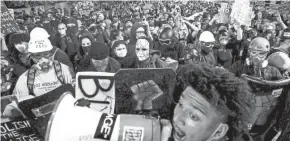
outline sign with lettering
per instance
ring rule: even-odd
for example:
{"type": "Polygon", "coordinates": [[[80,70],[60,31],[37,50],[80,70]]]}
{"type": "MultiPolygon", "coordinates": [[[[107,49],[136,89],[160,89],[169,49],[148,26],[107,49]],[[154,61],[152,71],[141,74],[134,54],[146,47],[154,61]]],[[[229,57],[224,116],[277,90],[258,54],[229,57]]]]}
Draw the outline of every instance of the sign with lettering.
{"type": "Polygon", "coordinates": [[[76,76],[75,99],[82,99],[82,98],[86,99],[90,101],[90,108],[100,112],[113,114],[114,113],[115,103],[115,86],[114,73],[98,72],[78,72],[76,76]]]}
{"type": "Polygon", "coordinates": [[[250,12],[249,8],[250,10],[250,1],[248,0],[235,0],[235,1],[232,7],[232,11],[230,17],[231,15],[232,20],[241,24],[242,25],[246,24],[245,23],[245,20],[251,17],[247,17],[248,15],[249,10],[250,12]]]}
{"type": "Polygon", "coordinates": [[[15,20],[14,19],[6,6],[2,0],[1,3],[1,33],[4,34],[8,34],[14,32],[16,32],[20,30],[15,20]]]}
{"type": "Polygon", "coordinates": [[[221,23],[229,23],[230,19],[230,11],[231,9],[229,4],[227,3],[221,3],[221,9],[220,7],[219,12],[218,16],[219,14],[218,22],[221,23]]]}
{"type": "Polygon", "coordinates": [[[157,111],[161,117],[165,118],[169,116],[172,110],[171,105],[173,101],[173,92],[175,84],[175,79],[174,79],[176,75],[172,68],[167,68],[165,69],[122,69],[118,71],[115,75],[116,87],[116,114],[126,114],[139,113],[145,111],[157,111]]]}
{"type": "Polygon", "coordinates": [[[93,12],[94,8],[94,3],[89,1],[85,2],[85,1],[81,2],[77,2],[76,7],[76,8],[79,12],[80,15],[89,15],[92,10],[93,12]]]}
{"type": "Polygon", "coordinates": [[[4,123],[1,123],[1,140],[4,141],[39,141],[43,141],[43,137],[39,135],[39,134],[34,128],[30,121],[23,118],[21,118],[17,120],[4,123]]]}

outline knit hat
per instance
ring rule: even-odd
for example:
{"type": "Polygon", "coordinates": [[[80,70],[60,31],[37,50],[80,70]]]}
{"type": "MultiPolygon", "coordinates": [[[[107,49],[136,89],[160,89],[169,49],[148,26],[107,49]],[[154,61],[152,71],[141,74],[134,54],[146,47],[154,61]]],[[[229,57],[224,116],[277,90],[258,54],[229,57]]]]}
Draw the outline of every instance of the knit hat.
{"type": "Polygon", "coordinates": [[[67,19],[66,19],[63,21],[66,25],[70,23],[74,23],[77,27],[78,26],[78,22],[75,18],[71,17],[67,19]]]}
{"type": "Polygon", "coordinates": [[[89,52],[89,56],[94,59],[97,60],[102,60],[108,57],[109,55],[109,49],[107,45],[107,44],[100,42],[94,42],[94,44],[93,42],[89,52]]]}
{"type": "Polygon", "coordinates": [[[115,41],[112,46],[112,48],[113,50],[120,45],[123,44],[126,46],[126,44],[124,40],[117,40],[119,41],[115,41]]]}
{"type": "Polygon", "coordinates": [[[50,40],[48,39],[50,35],[48,34],[46,30],[42,28],[37,27],[33,29],[30,34],[30,39],[28,47],[28,52],[32,53],[36,53],[49,51],[54,47],[51,44],[50,40]]]}

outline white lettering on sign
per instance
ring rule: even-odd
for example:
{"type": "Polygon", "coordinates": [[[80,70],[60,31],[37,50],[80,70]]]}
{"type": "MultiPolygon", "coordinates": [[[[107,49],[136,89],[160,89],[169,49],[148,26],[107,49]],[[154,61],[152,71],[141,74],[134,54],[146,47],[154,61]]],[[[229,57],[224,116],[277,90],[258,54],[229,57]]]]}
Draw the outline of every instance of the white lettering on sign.
{"type": "Polygon", "coordinates": [[[290,37],[290,32],[284,32],[283,36],[288,37],[290,37]]]}
{"type": "Polygon", "coordinates": [[[111,130],[111,127],[114,122],[115,121],[111,118],[114,116],[110,115],[107,115],[104,121],[103,125],[101,129],[101,133],[104,134],[105,139],[106,138],[108,138],[108,136],[111,130]]]}

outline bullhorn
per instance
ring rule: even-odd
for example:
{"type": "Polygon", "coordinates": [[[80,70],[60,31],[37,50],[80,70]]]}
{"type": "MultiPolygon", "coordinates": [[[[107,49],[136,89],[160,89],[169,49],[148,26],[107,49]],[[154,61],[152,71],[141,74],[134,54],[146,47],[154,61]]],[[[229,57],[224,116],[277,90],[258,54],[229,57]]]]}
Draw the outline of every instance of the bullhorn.
{"type": "Polygon", "coordinates": [[[130,141],[134,140],[151,141],[160,141],[161,135],[161,128],[159,120],[155,118],[144,116],[146,115],[128,115],[124,114],[120,115],[116,115],[98,112],[91,109],[87,107],[83,107],[77,106],[77,102],[71,94],[70,92],[65,92],[57,102],[49,121],[48,126],[45,137],[45,141],[130,141]]]}

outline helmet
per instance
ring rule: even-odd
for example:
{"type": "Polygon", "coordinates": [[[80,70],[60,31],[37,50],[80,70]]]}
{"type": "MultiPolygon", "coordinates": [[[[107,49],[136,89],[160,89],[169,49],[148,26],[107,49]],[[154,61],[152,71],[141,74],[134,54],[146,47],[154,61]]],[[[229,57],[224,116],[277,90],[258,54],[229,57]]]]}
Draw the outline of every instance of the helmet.
{"type": "Polygon", "coordinates": [[[30,34],[30,38],[33,39],[48,39],[50,36],[46,30],[43,28],[37,27],[33,29],[30,34]]]}
{"type": "Polygon", "coordinates": [[[211,32],[207,31],[203,31],[205,32],[202,32],[199,38],[200,41],[207,42],[215,42],[215,40],[214,36],[211,32]]]}
{"type": "Polygon", "coordinates": [[[270,44],[268,40],[264,38],[260,37],[256,37],[258,38],[253,39],[250,44],[249,47],[249,49],[258,50],[268,52],[270,51],[270,44]]]}

